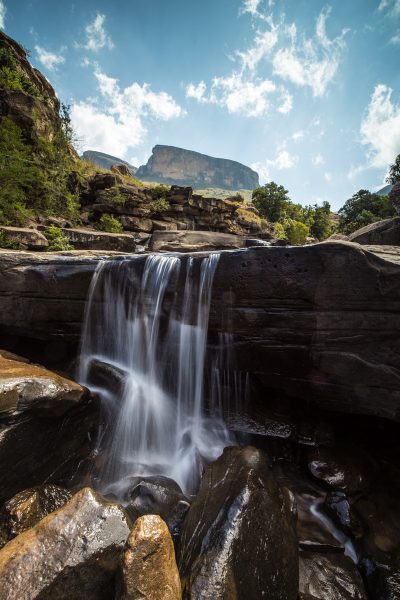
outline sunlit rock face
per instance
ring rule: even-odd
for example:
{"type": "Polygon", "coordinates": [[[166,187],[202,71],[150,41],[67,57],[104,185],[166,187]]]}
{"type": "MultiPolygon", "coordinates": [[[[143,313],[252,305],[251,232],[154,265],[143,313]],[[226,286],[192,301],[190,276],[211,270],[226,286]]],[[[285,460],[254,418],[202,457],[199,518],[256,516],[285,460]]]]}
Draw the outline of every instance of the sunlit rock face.
{"type": "Polygon", "coordinates": [[[152,155],[146,165],[140,166],[135,175],[144,181],[156,181],[162,183],[185,185],[191,185],[198,188],[204,188],[213,187],[231,190],[246,189],[253,189],[259,186],[258,174],[250,168],[235,161],[211,157],[200,153],[171,146],[157,145],[153,148],[152,155]]]}

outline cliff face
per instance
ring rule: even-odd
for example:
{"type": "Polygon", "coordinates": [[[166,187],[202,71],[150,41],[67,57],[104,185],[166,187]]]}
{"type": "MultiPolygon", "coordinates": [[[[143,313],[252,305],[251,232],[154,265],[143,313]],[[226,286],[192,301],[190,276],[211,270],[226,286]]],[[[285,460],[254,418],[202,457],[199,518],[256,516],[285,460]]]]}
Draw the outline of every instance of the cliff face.
{"type": "Polygon", "coordinates": [[[211,157],[200,153],[171,146],[157,145],[152,149],[152,155],[146,165],[140,166],[136,173],[136,177],[145,181],[153,181],[170,184],[187,185],[198,188],[205,188],[212,187],[232,190],[247,189],[253,189],[259,186],[258,174],[250,168],[235,161],[211,157]]]}

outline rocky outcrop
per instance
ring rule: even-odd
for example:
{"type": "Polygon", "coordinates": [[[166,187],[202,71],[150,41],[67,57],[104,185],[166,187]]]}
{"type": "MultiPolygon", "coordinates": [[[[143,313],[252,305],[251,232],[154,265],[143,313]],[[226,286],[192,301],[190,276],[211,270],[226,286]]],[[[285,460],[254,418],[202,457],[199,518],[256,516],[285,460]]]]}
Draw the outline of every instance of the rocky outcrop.
{"type": "MultiPolygon", "coordinates": [[[[4,535],[4,543],[12,538],[36,525],[41,519],[62,506],[71,498],[71,494],[68,490],[52,484],[46,484],[21,491],[3,505],[0,510],[1,527],[4,535]]],[[[0,543],[0,547],[4,544],[0,543]]]]}
{"type": "Polygon", "coordinates": [[[129,523],[123,510],[119,505],[103,501],[91,488],[84,488],[62,507],[49,515],[32,528],[22,533],[0,550],[0,588],[2,592],[2,600],[32,600],[39,597],[44,600],[60,600],[66,598],[70,600],[107,600],[113,597],[114,578],[122,551],[129,533],[129,523]]]}
{"type": "Polygon", "coordinates": [[[83,152],[82,157],[81,155],[82,160],[88,161],[92,163],[96,166],[102,169],[110,169],[116,165],[122,165],[126,166],[130,174],[134,175],[138,169],[126,161],[114,156],[105,153],[92,150],[88,150],[83,152]]]}
{"type": "Polygon", "coordinates": [[[0,357],[0,501],[7,500],[23,489],[47,482],[60,483],[72,483],[75,477],[81,474],[78,467],[83,466],[91,451],[96,438],[99,416],[99,408],[97,402],[79,385],[47,370],[3,353],[0,357]]]}
{"type": "Polygon", "coordinates": [[[258,173],[236,161],[212,157],[196,152],[171,146],[156,145],[153,149],[147,164],[138,168],[135,176],[144,181],[151,181],[170,184],[187,185],[199,188],[206,188],[211,187],[231,190],[248,189],[256,189],[259,185],[258,173]]]}
{"type": "Polygon", "coordinates": [[[181,587],[178,569],[176,564],[174,546],[166,524],[158,515],[146,515],[137,519],[128,540],[122,559],[120,573],[120,589],[117,595],[118,600],[177,600],[181,600],[181,587]]]}
{"type": "MultiPolygon", "coordinates": [[[[398,249],[381,246],[371,247],[342,242],[329,242],[305,247],[257,247],[222,253],[214,280],[210,314],[210,332],[231,331],[237,369],[249,372],[266,388],[280,394],[284,393],[301,402],[306,399],[325,409],[354,413],[375,415],[400,420],[400,323],[398,317],[400,306],[400,254],[398,249]]],[[[73,340],[79,339],[86,296],[97,261],[93,258],[77,257],[67,253],[62,256],[0,251],[0,333],[47,339],[63,338],[73,340]]],[[[137,268],[141,270],[142,258],[137,260],[137,268]]],[[[182,289],[185,269],[181,269],[182,289]]]]}
{"type": "Polygon", "coordinates": [[[111,233],[91,229],[77,228],[69,228],[67,229],[63,229],[63,233],[73,247],[77,249],[91,250],[116,251],[128,253],[134,253],[136,249],[136,243],[133,234],[111,233]]]}
{"type": "Polygon", "coordinates": [[[393,186],[389,194],[389,198],[393,206],[398,214],[400,214],[400,180],[393,185],[393,186]]]}
{"type": "Polygon", "coordinates": [[[48,241],[42,233],[34,229],[0,226],[0,233],[3,232],[6,242],[11,246],[21,250],[44,250],[49,246],[48,241]]]}
{"type": "Polygon", "coordinates": [[[271,600],[296,600],[298,588],[298,559],[297,542],[289,497],[280,490],[269,468],[268,461],[261,451],[249,446],[244,448],[233,447],[227,448],[219,459],[206,468],[198,494],[190,508],[183,525],[180,552],[180,568],[183,586],[183,597],[188,599],[221,600],[234,597],[255,600],[265,597],[271,600]]]}
{"type": "Polygon", "coordinates": [[[192,231],[188,232],[171,232],[155,231],[151,237],[149,249],[155,252],[188,252],[222,250],[242,248],[245,244],[245,239],[240,236],[225,233],[192,231]]]}
{"type": "Polygon", "coordinates": [[[389,219],[387,219],[370,224],[352,233],[348,236],[349,240],[360,244],[375,245],[400,245],[400,217],[389,219]]]}

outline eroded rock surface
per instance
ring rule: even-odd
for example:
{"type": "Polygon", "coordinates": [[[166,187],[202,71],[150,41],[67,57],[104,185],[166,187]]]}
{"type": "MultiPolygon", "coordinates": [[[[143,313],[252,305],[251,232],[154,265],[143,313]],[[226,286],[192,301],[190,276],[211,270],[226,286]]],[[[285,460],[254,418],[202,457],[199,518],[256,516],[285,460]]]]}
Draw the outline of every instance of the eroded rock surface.
{"type": "Polygon", "coordinates": [[[121,563],[119,591],[117,595],[118,600],[181,600],[181,586],[178,569],[176,564],[174,546],[166,524],[158,515],[146,515],[137,519],[128,539],[121,563]]]}
{"type": "Polygon", "coordinates": [[[225,449],[222,456],[206,468],[198,494],[191,507],[183,524],[180,553],[180,567],[184,591],[183,597],[188,599],[215,600],[233,598],[246,598],[250,600],[258,600],[264,597],[270,600],[296,600],[298,588],[298,557],[297,542],[289,498],[279,487],[270,470],[266,456],[260,451],[250,446],[244,448],[232,447],[225,449]]]}
{"type": "Polygon", "coordinates": [[[400,217],[394,217],[396,218],[382,220],[368,225],[359,229],[348,236],[349,240],[360,244],[381,245],[400,245],[400,217]]]}
{"type": "Polygon", "coordinates": [[[155,231],[152,236],[150,242],[150,250],[157,252],[184,252],[207,251],[214,251],[240,248],[245,246],[245,239],[241,236],[233,235],[225,233],[194,231],[155,231]]]}
{"type": "Polygon", "coordinates": [[[300,571],[299,600],[368,600],[361,576],[356,567],[348,557],[337,553],[326,553],[300,552],[300,571]]]}
{"type": "Polygon", "coordinates": [[[122,551],[129,533],[129,523],[123,510],[119,505],[103,501],[91,488],[84,488],[62,507],[43,519],[31,529],[20,534],[0,550],[0,585],[2,600],[28,600],[36,598],[43,600],[105,600],[113,597],[114,577],[122,551]]]}

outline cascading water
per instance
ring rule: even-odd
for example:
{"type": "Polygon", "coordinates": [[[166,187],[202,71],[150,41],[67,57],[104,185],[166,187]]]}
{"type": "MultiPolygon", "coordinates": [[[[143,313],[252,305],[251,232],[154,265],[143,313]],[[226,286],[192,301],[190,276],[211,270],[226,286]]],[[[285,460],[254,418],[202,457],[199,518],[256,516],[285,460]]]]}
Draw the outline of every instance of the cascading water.
{"type": "Polygon", "coordinates": [[[178,297],[177,288],[182,259],[174,256],[152,255],[147,257],[141,276],[139,274],[142,258],[117,259],[100,262],[94,277],[89,294],[83,335],[79,378],[81,382],[91,388],[97,387],[106,409],[108,426],[102,441],[106,449],[99,479],[99,485],[104,493],[112,493],[122,498],[133,476],[158,474],[172,477],[188,493],[196,488],[204,462],[216,459],[225,447],[233,442],[222,419],[219,408],[213,404],[213,409],[205,416],[203,404],[205,361],[208,321],[213,278],[219,259],[218,253],[202,258],[198,278],[194,258],[187,258],[183,299],[178,297]],[[122,381],[117,391],[112,385],[93,386],[93,368],[99,365],[109,365],[121,375],[122,381]]]}

